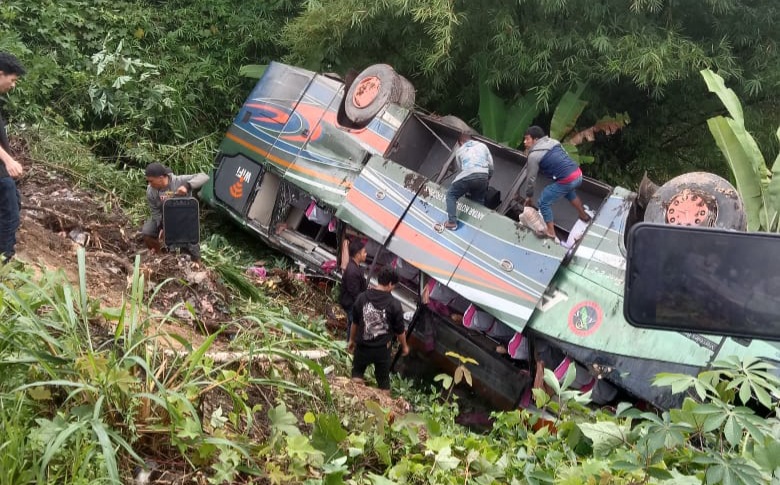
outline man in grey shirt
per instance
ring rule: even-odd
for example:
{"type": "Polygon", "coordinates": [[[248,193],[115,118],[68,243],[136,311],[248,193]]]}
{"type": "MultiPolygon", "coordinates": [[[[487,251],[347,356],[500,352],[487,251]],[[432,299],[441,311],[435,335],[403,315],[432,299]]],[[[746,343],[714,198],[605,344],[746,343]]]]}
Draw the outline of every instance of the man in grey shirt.
{"type": "MultiPolygon", "coordinates": [[[[161,240],[163,236],[163,226],[162,213],[163,203],[169,198],[176,196],[185,196],[202,187],[210,178],[203,173],[175,176],[169,168],[155,162],[147,166],[145,174],[148,184],[146,197],[151,210],[151,217],[146,221],[141,230],[147,248],[154,254],[161,249],[161,240]]],[[[200,247],[196,244],[188,245],[187,250],[195,263],[200,261],[200,247]]]]}
{"type": "Polygon", "coordinates": [[[590,216],[585,211],[583,204],[577,195],[575,190],[582,184],[582,171],[576,162],[571,159],[558,141],[546,136],[542,128],[538,126],[531,126],[525,131],[524,140],[525,146],[528,151],[527,166],[526,200],[524,205],[534,207],[533,198],[536,179],[539,172],[555,181],[543,189],[538,201],[539,210],[547,226],[547,236],[554,238],[555,234],[553,214],[551,206],[557,200],[564,196],[575,208],[581,221],[590,222],[590,216]]]}

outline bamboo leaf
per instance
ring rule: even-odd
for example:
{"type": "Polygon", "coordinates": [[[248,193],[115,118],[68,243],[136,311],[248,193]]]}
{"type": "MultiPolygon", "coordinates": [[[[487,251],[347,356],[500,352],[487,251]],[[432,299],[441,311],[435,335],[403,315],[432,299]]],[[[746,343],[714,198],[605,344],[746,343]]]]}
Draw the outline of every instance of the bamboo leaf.
{"type": "Polygon", "coordinates": [[[723,78],[709,69],[703,69],[701,73],[709,90],[717,95],[726,108],[733,119],[744,124],[744,118],[740,101],[732,89],[726,87],[723,78]]]}

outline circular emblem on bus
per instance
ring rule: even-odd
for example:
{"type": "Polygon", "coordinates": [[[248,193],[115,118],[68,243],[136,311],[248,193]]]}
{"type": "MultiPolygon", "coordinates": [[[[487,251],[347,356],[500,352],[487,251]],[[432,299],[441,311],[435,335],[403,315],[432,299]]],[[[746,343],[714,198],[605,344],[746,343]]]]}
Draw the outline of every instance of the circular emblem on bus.
{"type": "Polygon", "coordinates": [[[596,331],[601,324],[603,317],[603,312],[599,304],[593,301],[584,301],[574,306],[569,315],[569,327],[575,334],[583,337],[590,335],[596,331]]]}

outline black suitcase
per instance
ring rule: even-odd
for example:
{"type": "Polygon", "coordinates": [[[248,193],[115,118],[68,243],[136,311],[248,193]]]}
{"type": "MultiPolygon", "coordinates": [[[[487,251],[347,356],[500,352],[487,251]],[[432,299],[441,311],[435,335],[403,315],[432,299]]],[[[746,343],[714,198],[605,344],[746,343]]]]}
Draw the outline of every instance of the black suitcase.
{"type": "Polygon", "coordinates": [[[195,197],[178,196],[167,199],[163,204],[163,218],[164,238],[165,244],[168,248],[185,247],[199,244],[199,206],[198,201],[195,197]]]}

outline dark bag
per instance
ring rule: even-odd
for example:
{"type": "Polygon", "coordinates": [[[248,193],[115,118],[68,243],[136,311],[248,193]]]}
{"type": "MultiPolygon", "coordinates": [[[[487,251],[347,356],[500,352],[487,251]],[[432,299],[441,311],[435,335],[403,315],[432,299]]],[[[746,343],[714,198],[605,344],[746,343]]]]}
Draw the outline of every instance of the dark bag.
{"type": "Polygon", "coordinates": [[[165,245],[170,248],[178,247],[182,247],[199,244],[199,205],[197,200],[193,197],[173,197],[164,201],[162,210],[165,245]]]}

